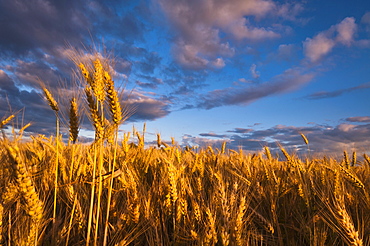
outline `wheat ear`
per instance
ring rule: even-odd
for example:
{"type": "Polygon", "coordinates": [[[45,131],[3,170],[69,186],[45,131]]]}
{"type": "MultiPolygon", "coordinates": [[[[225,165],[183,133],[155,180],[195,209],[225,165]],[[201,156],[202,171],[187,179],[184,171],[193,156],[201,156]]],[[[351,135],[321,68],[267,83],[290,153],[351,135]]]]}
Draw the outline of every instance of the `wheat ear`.
{"type": "Polygon", "coordinates": [[[42,86],[42,89],[47,100],[49,105],[52,109],[53,111],[58,112],[59,110],[58,104],[57,102],[50,91],[44,86],[42,86]]]}
{"type": "Polygon", "coordinates": [[[104,129],[102,121],[97,109],[97,105],[93,97],[91,88],[90,86],[86,86],[85,88],[85,92],[89,108],[93,125],[95,129],[95,139],[97,140],[103,138],[104,134],[104,129]]]}
{"type": "Polygon", "coordinates": [[[0,129],[4,127],[2,126],[4,126],[12,120],[15,116],[16,115],[10,115],[10,116],[0,122],[0,129]]]}
{"type": "Polygon", "coordinates": [[[95,96],[98,102],[103,102],[105,97],[104,84],[104,69],[100,60],[101,59],[96,59],[94,62],[94,69],[95,69],[93,77],[94,81],[93,86],[92,88],[95,96]]]}
{"type": "Polygon", "coordinates": [[[75,97],[73,97],[70,102],[69,122],[69,138],[71,142],[75,143],[77,139],[79,131],[79,119],[77,102],[75,97]]]}
{"type": "Polygon", "coordinates": [[[105,71],[104,76],[106,88],[106,92],[110,111],[113,122],[117,125],[121,123],[123,118],[122,116],[122,112],[120,103],[118,95],[116,90],[114,87],[114,82],[111,78],[111,77],[107,71],[105,71]]]}

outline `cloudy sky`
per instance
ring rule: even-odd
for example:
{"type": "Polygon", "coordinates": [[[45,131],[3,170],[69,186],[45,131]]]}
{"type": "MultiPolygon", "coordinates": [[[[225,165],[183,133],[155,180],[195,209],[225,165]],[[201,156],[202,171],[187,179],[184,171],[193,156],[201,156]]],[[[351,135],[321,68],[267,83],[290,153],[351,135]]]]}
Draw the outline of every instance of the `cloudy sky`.
{"type": "MultiPolygon", "coordinates": [[[[115,81],[131,93],[125,104],[135,107],[135,112],[122,127],[122,131],[131,131],[133,126],[140,130],[146,121],[148,142],[155,139],[155,134],[160,133],[165,141],[173,137],[179,144],[190,145],[218,144],[226,140],[230,148],[259,151],[266,145],[274,148],[278,142],[291,151],[305,151],[306,147],[299,133],[304,133],[310,141],[310,149],[318,153],[338,153],[344,150],[366,152],[370,149],[370,2],[366,0],[339,0],[334,2],[314,0],[305,1],[281,0],[129,0],[122,1],[42,0],[0,0],[0,118],[21,110],[18,114],[18,125],[33,123],[28,130],[44,134],[51,134],[54,130],[54,115],[40,93],[40,79],[57,95],[60,104],[67,103],[69,97],[78,93],[73,90],[75,66],[69,58],[74,51],[106,50],[115,60],[115,81]]],[[[90,133],[82,131],[87,138],[90,133]]]]}

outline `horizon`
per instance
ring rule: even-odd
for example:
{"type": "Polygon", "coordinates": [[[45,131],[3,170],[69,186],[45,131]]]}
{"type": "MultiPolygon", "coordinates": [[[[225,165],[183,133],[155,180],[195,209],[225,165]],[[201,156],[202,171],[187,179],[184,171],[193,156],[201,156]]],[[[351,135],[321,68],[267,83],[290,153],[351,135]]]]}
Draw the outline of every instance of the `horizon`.
{"type": "MultiPolygon", "coordinates": [[[[254,152],[262,151],[265,145],[275,149],[279,143],[290,152],[306,153],[307,147],[300,134],[304,134],[308,139],[312,154],[340,155],[345,151],[369,152],[370,120],[370,2],[363,0],[354,3],[342,0],[334,4],[318,2],[256,0],[210,1],[155,0],[127,1],[122,5],[114,1],[44,1],[0,1],[0,60],[0,119],[18,111],[17,120],[25,125],[32,121],[27,134],[53,135],[55,131],[55,120],[54,113],[43,98],[38,78],[45,83],[62,105],[69,100],[69,96],[77,93],[74,89],[76,67],[70,58],[76,50],[85,53],[86,58],[90,57],[89,50],[95,50],[112,56],[115,63],[113,75],[116,85],[121,85],[125,92],[122,103],[127,104],[136,109],[134,113],[120,128],[122,132],[131,132],[133,127],[140,131],[146,122],[146,140],[148,144],[155,142],[158,132],[164,141],[171,141],[171,136],[182,146],[219,146],[226,141],[228,148],[254,152]]],[[[80,131],[81,140],[91,138],[92,128],[86,119],[81,127],[91,131],[80,131]]]]}

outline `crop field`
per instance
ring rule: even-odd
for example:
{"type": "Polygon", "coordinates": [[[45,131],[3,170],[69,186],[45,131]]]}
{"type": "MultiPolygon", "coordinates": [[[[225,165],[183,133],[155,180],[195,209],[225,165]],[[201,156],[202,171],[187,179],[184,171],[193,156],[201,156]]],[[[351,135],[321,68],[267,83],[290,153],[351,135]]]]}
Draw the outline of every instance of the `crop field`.
{"type": "MultiPolygon", "coordinates": [[[[78,63],[84,85],[82,99],[71,98],[69,114],[69,142],[62,140],[59,131],[60,106],[46,86],[42,88],[46,99],[56,116],[56,134],[50,137],[34,136],[25,142],[21,136],[27,125],[12,137],[3,134],[0,140],[0,245],[209,245],[300,245],[370,245],[370,158],[364,153],[358,161],[356,151],[349,156],[345,151],[340,161],[329,156],[320,158],[309,156],[305,158],[289,153],[281,145],[279,154],[271,153],[267,146],[260,153],[250,154],[228,149],[226,142],[220,147],[185,148],[162,140],[158,133],[156,146],[145,146],[145,131],[126,133],[122,138],[118,137],[118,127],[129,115],[122,105],[105,61],[97,59],[89,63],[78,63]],[[81,102],[85,104],[95,135],[95,141],[87,144],[78,142],[81,102]]],[[[0,127],[4,128],[11,123],[14,115],[2,119],[0,127]]],[[[302,140],[308,144],[306,137],[302,134],[302,140]]]]}

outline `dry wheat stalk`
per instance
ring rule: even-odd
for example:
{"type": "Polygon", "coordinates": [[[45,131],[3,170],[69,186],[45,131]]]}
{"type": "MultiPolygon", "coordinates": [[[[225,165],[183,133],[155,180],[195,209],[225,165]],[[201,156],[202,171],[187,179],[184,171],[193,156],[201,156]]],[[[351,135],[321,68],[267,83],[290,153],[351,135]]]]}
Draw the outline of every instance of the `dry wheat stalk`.
{"type": "Polygon", "coordinates": [[[370,157],[365,154],[363,154],[363,156],[365,160],[365,161],[369,167],[370,165],[370,157]]]}
{"type": "Polygon", "coordinates": [[[214,245],[216,244],[218,240],[217,237],[216,224],[216,219],[214,215],[213,215],[211,211],[207,206],[206,209],[207,221],[206,228],[204,240],[204,245],[214,245]]]}
{"type": "Polygon", "coordinates": [[[7,150],[10,157],[14,165],[13,169],[16,175],[17,185],[18,183],[19,190],[22,194],[25,200],[26,204],[26,211],[31,218],[31,222],[30,229],[28,233],[26,245],[35,245],[38,239],[38,230],[43,214],[43,202],[41,201],[30,176],[25,165],[20,156],[19,150],[19,146],[10,147],[12,146],[7,146],[7,150]]]}
{"type": "Polygon", "coordinates": [[[83,76],[88,84],[88,85],[92,86],[94,85],[92,85],[93,81],[89,73],[89,71],[88,71],[83,63],[81,63],[78,65],[83,76]]]}
{"type": "Polygon", "coordinates": [[[362,189],[365,187],[362,181],[357,177],[353,174],[351,173],[346,169],[341,166],[340,165],[340,169],[344,175],[354,186],[359,188],[362,189]]]}
{"type": "Polygon", "coordinates": [[[271,161],[272,159],[271,153],[269,148],[266,146],[264,146],[264,152],[267,158],[267,159],[271,161]]]}
{"type": "Polygon", "coordinates": [[[98,102],[103,102],[105,97],[104,84],[104,69],[100,59],[96,59],[94,62],[94,71],[93,80],[94,80],[92,88],[95,96],[98,102]]]}
{"type": "Polygon", "coordinates": [[[77,102],[75,97],[73,97],[70,101],[69,123],[69,138],[72,143],[75,143],[77,139],[79,131],[79,119],[77,102]]]}
{"type": "Polygon", "coordinates": [[[104,137],[104,127],[101,118],[97,109],[97,105],[93,97],[91,88],[92,87],[89,86],[85,87],[85,92],[89,108],[91,116],[91,120],[93,121],[93,125],[95,129],[95,138],[96,140],[101,139],[104,137]]]}
{"type": "Polygon", "coordinates": [[[3,220],[4,208],[2,203],[0,203],[0,244],[2,243],[3,227],[3,220]]]}
{"type": "Polygon", "coordinates": [[[49,90],[44,86],[42,86],[42,89],[47,100],[49,105],[52,109],[53,110],[56,112],[60,111],[59,110],[58,104],[49,90]]]}
{"type": "Polygon", "coordinates": [[[13,113],[12,115],[11,115],[5,119],[0,122],[0,129],[4,127],[2,126],[4,126],[12,120],[15,116],[13,113]]]}
{"type": "Polygon", "coordinates": [[[244,224],[243,218],[245,214],[246,206],[246,200],[244,196],[243,195],[240,199],[240,202],[238,212],[236,217],[235,226],[235,236],[236,244],[239,245],[243,245],[242,235],[243,229],[243,222],[244,224]]]}
{"type": "Polygon", "coordinates": [[[300,133],[300,134],[306,145],[310,144],[309,143],[309,142],[306,136],[302,133],[300,133]]]}
{"type": "Polygon", "coordinates": [[[12,202],[14,200],[15,200],[19,193],[18,186],[17,186],[12,183],[11,182],[8,186],[7,184],[5,191],[2,195],[2,199],[4,204],[6,204],[12,202]]]}
{"type": "Polygon", "coordinates": [[[351,218],[347,212],[344,206],[338,205],[339,204],[336,205],[337,211],[336,210],[338,216],[337,219],[340,224],[344,230],[346,234],[347,238],[350,243],[351,246],[362,246],[363,242],[359,235],[359,233],[355,228],[351,218]]]}
{"type": "Polygon", "coordinates": [[[344,156],[344,163],[346,168],[349,168],[349,160],[348,156],[347,151],[345,151],[343,152],[344,156]]]}
{"type": "Polygon", "coordinates": [[[122,114],[121,106],[117,92],[115,88],[114,87],[114,82],[111,78],[111,77],[107,71],[105,71],[104,74],[105,84],[106,88],[106,92],[110,111],[113,122],[117,125],[121,123],[123,119],[122,114]]]}
{"type": "Polygon", "coordinates": [[[352,155],[352,157],[351,166],[355,166],[357,162],[357,158],[356,151],[354,151],[352,155]]]}

